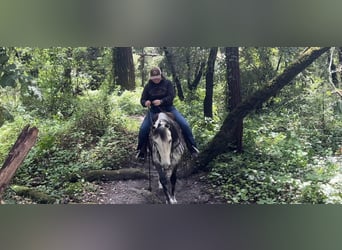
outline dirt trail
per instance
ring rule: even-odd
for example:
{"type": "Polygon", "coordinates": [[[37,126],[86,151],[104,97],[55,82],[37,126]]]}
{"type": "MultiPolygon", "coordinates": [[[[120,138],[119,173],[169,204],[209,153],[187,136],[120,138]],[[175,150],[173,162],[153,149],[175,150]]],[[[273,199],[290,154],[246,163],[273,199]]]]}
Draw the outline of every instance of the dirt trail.
{"type": "MultiPolygon", "coordinates": [[[[108,182],[100,182],[96,184],[97,190],[94,192],[84,194],[83,203],[110,204],[165,204],[165,198],[162,190],[158,189],[158,176],[156,170],[151,170],[151,183],[152,191],[148,191],[149,185],[149,180],[124,180],[108,182]]],[[[176,192],[176,198],[179,204],[225,204],[224,200],[212,189],[206,178],[206,174],[202,173],[199,173],[186,178],[177,179],[176,192]]],[[[148,163],[137,165],[148,174],[148,163]]]]}
{"type": "MultiPolygon", "coordinates": [[[[152,174],[151,183],[152,191],[148,191],[149,185],[149,180],[132,180],[122,181],[102,182],[96,183],[96,192],[86,192],[83,197],[83,203],[110,204],[165,204],[165,197],[163,192],[158,187],[158,175],[152,166],[151,176],[152,174]]],[[[177,180],[176,191],[176,198],[179,204],[224,204],[225,202],[218,194],[216,189],[214,191],[206,179],[206,174],[201,173],[185,178],[180,178],[177,180]]],[[[147,160],[144,164],[140,163],[133,161],[129,161],[128,165],[144,169],[144,173],[148,174],[149,165],[147,160]]],[[[139,123],[141,123],[144,117],[143,116],[131,117],[139,123]]],[[[128,158],[135,158],[132,156],[128,158]]]]}

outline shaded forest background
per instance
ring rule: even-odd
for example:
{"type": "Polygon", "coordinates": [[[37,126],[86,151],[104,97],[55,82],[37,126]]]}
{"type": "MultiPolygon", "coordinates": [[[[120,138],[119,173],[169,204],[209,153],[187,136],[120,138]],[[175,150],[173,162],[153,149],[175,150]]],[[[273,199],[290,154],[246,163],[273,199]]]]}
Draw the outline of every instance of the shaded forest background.
{"type": "Polygon", "coordinates": [[[36,202],[40,203],[49,201],[53,203],[80,202],[80,196],[86,190],[92,190],[92,184],[84,179],[83,173],[90,170],[109,170],[122,168],[130,164],[134,157],[137,133],[142,117],[146,111],[139,103],[143,86],[147,83],[149,69],[156,65],[161,67],[165,76],[172,80],[177,91],[175,105],[190,123],[201,151],[198,161],[193,163],[195,170],[205,171],[213,189],[218,190],[227,203],[341,203],[342,195],[340,158],[342,142],[342,125],[341,76],[342,54],[340,48],[254,47],[227,48],[175,47],[125,47],[33,48],[1,47],[0,55],[0,162],[3,162],[21,130],[29,123],[39,129],[39,139],[16,174],[3,198],[9,203],[36,202]],[[54,198],[41,201],[31,201],[22,189],[32,188],[54,198]]]}

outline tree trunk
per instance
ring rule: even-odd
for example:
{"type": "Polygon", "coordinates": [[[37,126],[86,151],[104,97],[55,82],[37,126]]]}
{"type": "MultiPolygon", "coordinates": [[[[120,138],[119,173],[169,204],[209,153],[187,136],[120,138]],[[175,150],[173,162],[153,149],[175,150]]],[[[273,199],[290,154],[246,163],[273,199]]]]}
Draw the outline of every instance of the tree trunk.
{"type": "Polygon", "coordinates": [[[199,84],[203,74],[203,71],[205,67],[205,62],[201,62],[197,68],[195,72],[195,77],[192,83],[188,83],[188,87],[190,91],[195,90],[199,84]]]}
{"type": "Polygon", "coordinates": [[[22,131],[14,145],[10,151],[7,158],[4,163],[0,171],[0,202],[1,200],[1,196],[13,177],[16,171],[22,163],[29,152],[36,142],[38,135],[38,130],[36,127],[30,128],[28,124],[22,131]]]}
{"type": "Polygon", "coordinates": [[[332,82],[335,86],[336,88],[339,82],[338,76],[339,74],[337,72],[337,68],[334,62],[334,60],[333,53],[331,53],[328,59],[328,63],[329,65],[331,60],[331,62],[330,69],[329,69],[331,73],[331,78],[332,82]]]}
{"type": "Polygon", "coordinates": [[[336,87],[338,88],[342,88],[342,47],[339,47],[337,48],[338,52],[338,58],[339,58],[338,62],[339,64],[337,70],[338,68],[338,73],[339,85],[338,83],[336,87]]]}
{"type": "Polygon", "coordinates": [[[228,142],[234,140],[236,128],[241,120],[263,103],[280,92],[281,89],[292,81],[294,77],[304,70],[307,67],[316,59],[330,49],[327,47],[322,48],[310,48],[293,63],[285,69],[283,73],[269,81],[269,86],[261,90],[257,91],[251,96],[241,103],[226,117],[220,130],[209,144],[205,150],[200,154],[195,167],[194,170],[203,170],[207,171],[210,170],[208,164],[219,155],[225,153],[234,148],[229,146],[228,142]]]}
{"type": "Polygon", "coordinates": [[[114,78],[115,84],[120,85],[123,90],[134,90],[135,88],[135,76],[132,47],[115,47],[114,50],[113,58],[114,62],[113,61],[114,67],[114,78]]]}
{"type": "Polygon", "coordinates": [[[102,56],[102,52],[100,47],[88,47],[87,49],[87,53],[85,58],[88,69],[91,69],[93,73],[91,79],[89,83],[89,88],[92,90],[98,90],[104,81],[106,77],[106,71],[103,67],[99,65],[99,61],[98,58],[102,56]]]}
{"type": "Polygon", "coordinates": [[[142,52],[139,59],[140,64],[139,67],[141,75],[141,86],[144,87],[146,81],[145,78],[146,80],[145,67],[145,57],[146,57],[145,53],[144,48],[142,48],[142,52]]]}
{"type": "MultiPolygon", "coordinates": [[[[62,79],[60,91],[63,93],[64,93],[68,94],[72,92],[72,85],[71,87],[72,82],[71,71],[72,73],[71,65],[70,63],[66,63],[65,65],[64,63],[64,68],[63,79],[62,79]]],[[[66,52],[66,55],[68,58],[72,58],[72,49],[70,48],[68,48],[66,52]]]]}
{"type": "Polygon", "coordinates": [[[190,48],[186,48],[184,54],[185,52],[185,57],[186,73],[188,89],[191,90],[191,67],[192,69],[191,64],[191,56],[190,49],[192,48],[188,47],[190,48]]]}
{"type": "Polygon", "coordinates": [[[176,68],[174,62],[173,54],[169,51],[167,47],[163,47],[164,52],[167,60],[168,65],[171,71],[172,76],[177,88],[177,93],[180,100],[182,101],[184,100],[184,96],[181,84],[179,78],[178,73],[177,75],[176,68]]]}
{"type": "MultiPolygon", "coordinates": [[[[231,112],[241,103],[241,89],[240,78],[239,55],[239,47],[227,47],[225,50],[226,59],[227,75],[227,82],[229,91],[228,92],[228,111],[231,112]]],[[[237,125],[233,134],[233,140],[229,142],[235,147],[238,152],[242,152],[242,148],[243,126],[243,117],[237,121],[237,125]]]]}
{"type": "Polygon", "coordinates": [[[204,100],[204,105],[203,109],[205,118],[206,117],[208,117],[212,118],[213,116],[212,106],[213,100],[213,96],[214,76],[214,68],[217,55],[218,49],[217,47],[214,47],[210,49],[210,53],[208,58],[206,74],[206,92],[204,100]]]}

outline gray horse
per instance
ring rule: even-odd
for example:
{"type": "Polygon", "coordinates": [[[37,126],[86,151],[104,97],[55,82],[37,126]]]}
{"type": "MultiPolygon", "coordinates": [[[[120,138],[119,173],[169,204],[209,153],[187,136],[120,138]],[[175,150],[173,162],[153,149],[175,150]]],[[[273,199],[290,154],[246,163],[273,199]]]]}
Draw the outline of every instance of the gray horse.
{"type": "Polygon", "coordinates": [[[175,187],[177,179],[177,169],[182,157],[185,150],[185,144],[181,129],[174,119],[166,113],[160,112],[156,117],[151,130],[149,138],[150,150],[152,158],[153,165],[154,165],[159,175],[159,181],[164,192],[166,197],[166,202],[169,204],[176,204],[177,202],[175,195],[175,187]],[[171,193],[170,190],[168,187],[171,187],[171,193]]]}

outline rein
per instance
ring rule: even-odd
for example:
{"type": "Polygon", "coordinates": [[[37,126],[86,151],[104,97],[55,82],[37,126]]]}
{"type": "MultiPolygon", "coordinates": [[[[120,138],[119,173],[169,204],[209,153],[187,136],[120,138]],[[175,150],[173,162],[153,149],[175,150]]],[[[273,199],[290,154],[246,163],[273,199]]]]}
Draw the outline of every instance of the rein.
{"type": "MultiPolygon", "coordinates": [[[[149,157],[149,165],[148,163],[149,168],[148,173],[149,171],[149,186],[148,190],[151,191],[152,191],[151,182],[151,166],[152,156],[152,152],[150,149],[149,152],[150,150],[149,154],[148,159],[149,157]]],[[[150,110],[152,108],[148,107],[148,114],[151,124],[153,124],[153,121],[152,116],[150,110]]]]}

